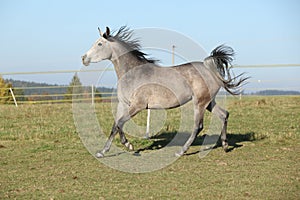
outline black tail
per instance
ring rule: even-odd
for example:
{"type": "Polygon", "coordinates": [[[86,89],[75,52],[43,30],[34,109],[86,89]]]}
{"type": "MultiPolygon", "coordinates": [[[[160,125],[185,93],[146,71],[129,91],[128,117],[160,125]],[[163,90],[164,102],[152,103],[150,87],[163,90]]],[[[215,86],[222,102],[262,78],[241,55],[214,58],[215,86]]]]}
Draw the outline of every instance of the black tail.
{"type": "Polygon", "coordinates": [[[240,74],[237,76],[233,76],[230,71],[231,67],[231,62],[233,61],[234,51],[231,47],[221,45],[217,47],[211,52],[211,55],[204,60],[204,64],[212,69],[220,80],[222,81],[224,89],[228,92],[233,95],[237,95],[241,93],[240,88],[243,84],[249,77],[243,77],[244,73],[240,74]]]}

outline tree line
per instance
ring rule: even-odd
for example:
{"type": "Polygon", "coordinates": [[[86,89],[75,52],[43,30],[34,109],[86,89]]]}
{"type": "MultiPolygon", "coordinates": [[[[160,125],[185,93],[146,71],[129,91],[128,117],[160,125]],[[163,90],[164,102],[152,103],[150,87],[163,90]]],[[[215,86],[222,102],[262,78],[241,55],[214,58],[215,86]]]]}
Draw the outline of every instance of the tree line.
{"type": "MultiPolygon", "coordinates": [[[[9,79],[3,79],[0,75],[0,104],[9,104],[13,103],[13,98],[10,89],[10,87],[15,96],[17,101],[42,101],[49,102],[53,100],[65,102],[71,102],[73,95],[81,95],[83,99],[91,97],[91,87],[84,87],[76,73],[72,78],[72,79],[69,85],[54,85],[43,83],[39,83],[24,81],[9,79]],[[21,89],[25,87],[27,89],[21,89]]],[[[94,96],[96,101],[101,101],[101,95],[99,91],[104,88],[94,88],[94,96]]],[[[114,90],[111,89],[105,88],[105,92],[110,92],[114,90]]]]}

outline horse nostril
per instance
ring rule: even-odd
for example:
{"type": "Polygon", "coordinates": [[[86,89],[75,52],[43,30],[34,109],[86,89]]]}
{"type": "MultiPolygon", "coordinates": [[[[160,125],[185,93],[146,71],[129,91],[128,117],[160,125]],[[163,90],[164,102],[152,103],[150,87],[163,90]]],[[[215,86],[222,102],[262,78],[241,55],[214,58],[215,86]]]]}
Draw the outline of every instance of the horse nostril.
{"type": "Polygon", "coordinates": [[[82,57],[81,55],[82,61],[88,56],[84,55],[82,57]]]}

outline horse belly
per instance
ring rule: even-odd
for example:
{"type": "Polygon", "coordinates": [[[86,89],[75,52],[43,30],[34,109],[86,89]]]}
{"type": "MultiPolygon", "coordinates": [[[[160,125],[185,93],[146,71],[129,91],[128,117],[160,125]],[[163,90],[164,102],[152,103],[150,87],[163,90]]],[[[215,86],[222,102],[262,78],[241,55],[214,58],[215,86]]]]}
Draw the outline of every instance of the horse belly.
{"type": "Polygon", "coordinates": [[[173,88],[167,87],[157,84],[152,84],[150,85],[142,86],[134,92],[131,99],[134,101],[138,99],[139,103],[144,102],[147,108],[154,109],[165,109],[174,108],[184,104],[189,101],[190,101],[192,97],[191,93],[189,89],[183,90],[177,90],[173,88]]]}

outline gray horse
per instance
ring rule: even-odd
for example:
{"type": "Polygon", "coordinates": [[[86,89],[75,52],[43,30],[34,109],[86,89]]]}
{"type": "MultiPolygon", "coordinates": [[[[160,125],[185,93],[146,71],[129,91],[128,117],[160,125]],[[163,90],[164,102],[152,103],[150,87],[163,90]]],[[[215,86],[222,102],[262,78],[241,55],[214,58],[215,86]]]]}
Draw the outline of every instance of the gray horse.
{"type": "Polygon", "coordinates": [[[203,122],[204,114],[206,109],[214,113],[221,119],[224,124],[221,133],[222,148],[226,151],[228,150],[228,145],[226,137],[227,121],[230,114],[216,104],[215,98],[220,88],[222,87],[231,94],[235,95],[241,85],[247,78],[242,78],[241,75],[232,78],[230,71],[230,64],[233,59],[234,53],[232,48],[223,45],[216,47],[206,59],[202,62],[192,62],[176,66],[168,67],[159,67],[154,60],[146,58],[146,54],[141,51],[139,41],[131,38],[133,31],[124,26],[119,29],[116,34],[111,34],[110,29],[106,26],[106,32],[102,33],[99,27],[100,37],[86,54],[82,56],[82,61],[85,66],[108,59],[113,63],[118,79],[118,101],[117,112],[111,133],[103,149],[96,153],[96,157],[101,158],[110,148],[114,137],[119,132],[122,144],[126,146],[129,150],[133,150],[132,144],[127,140],[123,131],[124,123],[141,111],[145,109],[170,109],[178,107],[192,100],[194,107],[194,125],[192,133],[180,151],[175,154],[177,157],[183,155],[188,149],[198,134],[203,128],[203,122]]]}

